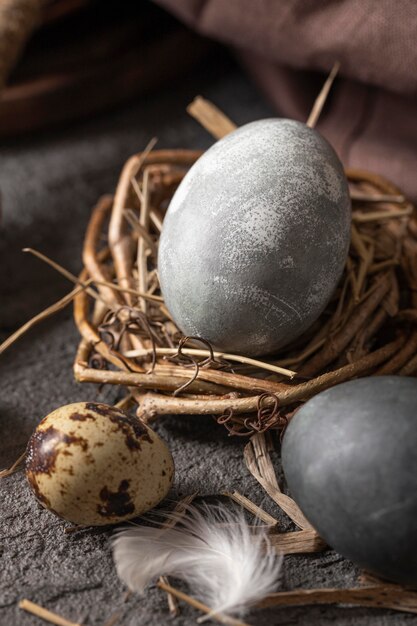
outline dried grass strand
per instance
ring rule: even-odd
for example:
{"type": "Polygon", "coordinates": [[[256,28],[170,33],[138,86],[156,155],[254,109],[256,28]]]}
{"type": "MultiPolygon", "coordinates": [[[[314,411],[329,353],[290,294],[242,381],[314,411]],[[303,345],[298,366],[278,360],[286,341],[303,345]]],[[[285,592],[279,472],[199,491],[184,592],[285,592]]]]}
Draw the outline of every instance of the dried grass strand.
{"type": "Polygon", "coordinates": [[[60,299],[30,319],[11,335],[0,345],[0,355],[2,354],[18,340],[30,330],[38,324],[62,310],[72,302],[77,295],[89,285],[92,281],[87,281],[84,286],[77,287],[60,299]]]}
{"type": "Polygon", "coordinates": [[[317,123],[322,111],[329,94],[334,81],[339,71],[340,67],[340,64],[337,60],[334,64],[315,101],[312,108],[307,120],[306,125],[311,128],[315,127],[317,123]]]}
{"type": "MultiPolygon", "coordinates": [[[[273,372],[293,379],[297,374],[296,372],[270,363],[239,355],[214,351],[211,354],[208,350],[188,348],[182,348],[182,353],[193,356],[209,357],[212,354],[217,359],[221,359],[227,361],[231,361],[248,365],[261,369],[273,372]]],[[[125,356],[132,358],[148,356],[151,354],[151,350],[132,350],[125,353],[125,356]]],[[[177,349],[167,348],[156,348],[155,351],[157,355],[166,356],[171,356],[177,354],[177,349]]]]}
{"type": "Polygon", "coordinates": [[[67,619],[62,617],[55,613],[50,611],[31,601],[26,599],[21,599],[18,604],[19,608],[36,616],[44,620],[57,626],[83,626],[79,623],[73,622],[67,619]]]}
{"type": "Polygon", "coordinates": [[[214,138],[219,139],[236,130],[237,126],[217,107],[212,103],[201,96],[197,96],[187,108],[187,112],[201,124],[214,138]]]}
{"type": "Polygon", "coordinates": [[[203,603],[196,599],[170,585],[158,580],[157,587],[185,602],[194,608],[210,616],[209,618],[227,626],[249,626],[247,623],[227,615],[219,613],[213,613],[212,609],[203,603]]]}
{"type": "Polygon", "coordinates": [[[9,468],[4,469],[0,471],[0,479],[5,478],[15,473],[21,466],[24,462],[26,457],[26,449],[9,468]]]}

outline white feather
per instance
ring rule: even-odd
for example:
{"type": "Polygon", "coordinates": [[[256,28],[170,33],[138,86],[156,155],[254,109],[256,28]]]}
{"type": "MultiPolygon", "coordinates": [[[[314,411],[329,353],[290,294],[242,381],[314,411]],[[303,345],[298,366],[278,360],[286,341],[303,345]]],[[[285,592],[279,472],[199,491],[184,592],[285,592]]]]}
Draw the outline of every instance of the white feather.
{"type": "Polygon", "coordinates": [[[200,510],[189,505],[183,518],[169,513],[165,516],[176,523],[175,528],[140,526],[119,531],[113,542],[113,555],[118,575],[131,590],[142,594],[149,583],[159,575],[167,575],[184,580],[195,595],[215,612],[243,614],[247,608],[275,590],[282,560],[271,546],[266,533],[260,526],[254,535],[240,510],[231,511],[222,506],[206,506],[200,510]]]}

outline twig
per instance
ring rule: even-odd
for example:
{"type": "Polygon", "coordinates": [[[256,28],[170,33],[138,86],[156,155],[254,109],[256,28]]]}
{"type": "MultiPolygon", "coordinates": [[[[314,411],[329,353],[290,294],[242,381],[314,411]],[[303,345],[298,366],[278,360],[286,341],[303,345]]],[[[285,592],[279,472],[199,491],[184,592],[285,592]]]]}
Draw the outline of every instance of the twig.
{"type": "MultiPolygon", "coordinates": [[[[179,616],[180,612],[179,607],[177,599],[174,595],[169,592],[166,592],[169,611],[170,615],[173,617],[179,616]]],[[[164,576],[159,576],[159,582],[169,587],[169,581],[168,577],[164,576]]]]}
{"type": "Polygon", "coordinates": [[[26,253],[29,253],[41,260],[61,274],[71,282],[75,284],[80,286],[82,289],[79,290],[76,295],[84,290],[92,297],[102,299],[101,296],[88,286],[87,282],[88,278],[82,281],[78,279],[75,275],[70,272],[65,268],[44,254],[34,249],[30,248],[24,248],[22,251],[26,253]]]}
{"type": "MultiPolygon", "coordinates": [[[[147,266],[146,252],[149,246],[147,240],[142,236],[138,238],[137,259],[137,263],[138,277],[137,282],[139,291],[146,292],[148,288],[147,279],[148,275],[147,266]]],[[[141,204],[139,226],[147,233],[149,226],[150,200],[150,167],[146,167],[143,174],[142,193],[143,198],[141,204]]],[[[145,314],[147,311],[147,303],[145,299],[139,298],[140,306],[145,314]]]]}
{"type": "Polygon", "coordinates": [[[399,351],[387,362],[374,373],[377,375],[384,375],[396,373],[403,367],[407,367],[407,363],[409,364],[412,357],[416,354],[417,348],[417,332],[412,332],[410,336],[399,351]]]}
{"type": "Polygon", "coordinates": [[[132,394],[133,393],[130,393],[127,395],[115,404],[114,406],[122,410],[128,410],[134,403],[134,398],[132,394]]]}
{"type": "Polygon", "coordinates": [[[417,370],[417,353],[407,364],[402,367],[398,373],[399,375],[406,376],[410,376],[414,374],[417,370]]]}
{"type": "Polygon", "coordinates": [[[321,90],[314,103],[311,111],[307,120],[306,125],[311,128],[315,127],[319,118],[333,83],[335,79],[340,68],[340,62],[335,62],[330,73],[325,82],[321,90]]]}
{"type": "Polygon", "coordinates": [[[235,490],[234,492],[223,492],[222,495],[228,497],[234,501],[242,506],[255,516],[270,526],[275,526],[278,524],[278,520],[265,511],[260,507],[244,496],[235,490]]]}
{"type": "MultiPolygon", "coordinates": [[[[283,391],[277,392],[275,394],[281,406],[287,406],[294,403],[307,400],[318,392],[345,381],[363,375],[388,360],[404,344],[404,336],[399,338],[363,357],[357,361],[321,375],[307,382],[292,386],[287,386],[283,391]]],[[[148,418],[161,414],[190,415],[224,414],[228,409],[240,414],[256,412],[259,400],[259,395],[240,398],[229,398],[216,397],[211,400],[190,399],[181,397],[171,397],[149,392],[143,398],[138,411],[138,416],[148,418]]],[[[121,371],[118,380],[120,384],[134,384],[134,374],[131,378],[121,371]],[[125,383],[121,382],[125,376],[125,383]]],[[[273,406],[273,398],[265,399],[265,405],[273,406]]],[[[104,381],[105,372],[101,372],[104,381]]],[[[86,380],[93,382],[87,376],[86,380]]],[[[96,382],[101,379],[97,377],[96,382]]]]}
{"type": "MultiPolygon", "coordinates": [[[[157,255],[157,245],[148,231],[140,222],[137,218],[134,212],[130,209],[125,209],[124,214],[125,218],[130,225],[133,231],[135,231],[139,236],[143,238],[154,256],[155,258],[157,255]]],[[[136,183],[137,184],[136,178],[134,179],[136,183]]]]}
{"type": "MultiPolygon", "coordinates": [[[[132,240],[125,227],[124,211],[126,207],[128,194],[132,179],[143,165],[151,152],[157,140],[154,137],[148,144],[145,149],[141,154],[132,156],[126,163],[122,171],[115,194],[114,203],[109,226],[109,245],[112,253],[115,269],[120,287],[134,288],[134,283],[132,274],[133,258],[132,240]]],[[[132,304],[130,295],[126,293],[126,299],[128,304],[132,304]]]]}
{"type": "Polygon", "coordinates": [[[365,223],[377,221],[380,222],[384,220],[403,218],[409,216],[413,213],[413,207],[410,205],[405,208],[399,209],[384,210],[364,213],[357,211],[353,212],[352,216],[352,220],[357,223],[365,223]]]}
{"type": "Polygon", "coordinates": [[[331,338],[325,345],[322,351],[318,353],[307,362],[300,370],[300,374],[304,376],[312,376],[325,367],[334,360],[349,343],[362,326],[377,307],[389,289],[390,283],[388,275],[384,275],[382,280],[377,283],[373,292],[355,311],[349,321],[349,325],[344,327],[339,333],[331,338]]]}
{"type": "MultiPolygon", "coordinates": [[[[76,379],[80,382],[92,382],[100,384],[110,384],[131,386],[146,389],[157,389],[168,391],[175,391],[184,381],[184,373],[182,378],[170,376],[168,375],[164,376],[150,372],[136,371],[127,371],[126,364],[118,356],[116,352],[110,351],[106,344],[90,333],[94,329],[83,326],[81,326],[82,333],[85,340],[79,347],[74,365],[74,372],[76,379]],[[94,345],[95,349],[107,360],[119,368],[115,371],[109,370],[100,370],[88,367],[84,359],[86,346],[94,345]]],[[[196,380],[189,388],[190,392],[201,393],[215,393],[219,391],[225,393],[229,389],[203,381],[196,380]]]]}
{"type": "MultiPolygon", "coordinates": [[[[208,357],[213,356],[217,359],[227,360],[249,365],[283,375],[292,378],[298,374],[296,372],[270,363],[239,355],[226,353],[215,351],[211,352],[203,349],[182,348],[182,353],[195,356],[208,357]]],[[[130,358],[135,358],[147,356],[151,355],[151,350],[130,350],[124,354],[130,358]]],[[[178,351],[177,349],[167,348],[155,348],[156,355],[175,355],[178,351]]]]}
{"type": "Polygon", "coordinates": [[[114,283],[108,281],[100,280],[91,280],[96,285],[101,286],[105,286],[114,291],[124,292],[129,293],[138,297],[143,298],[159,305],[163,303],[163,298],[149,293],[141,292],[135,289],[124,288],[114,283]]]}
{"type": "Polygon", "coordinates": [[[19,603],[19,608],[24,610],[42,619],[58,626],[81,626],[81,624],[73,622],[62,617],[26,599],[22,599],[19,603]]]}
{"type": "Polygon", "coordinates": [[[96,248],[98,244],[102,228],[113,206],[113,196],[105,195],[100,198],[93,210],[85,235],[83,247],[83,261],[88,271],[89,275],[94,281],[98,285],[99,291],[103,299],[111,309],[114,304],[119,305],[124,304],[124,300],[119,293],[115,293],[115,289],[106,283],[111,279],[109,268],[105,267],[99,260],[96,253],[96,248]]]}
{"type": "MultiPolygon", "coordinates": [[[[174,508],[173,515],[166,520],[161,526],[162,529],[166,529],[174,527],[180,520],[183,515],[185,515],[187,508],[193,501],[197,495],[197,491],[181,499],[174,508]]],[[[167,596],[170,615],[175,616],[179,615],[179,610],[178,603],[175,596],[169,592],[167,592],[167,596]]],[[[169,586],[169,580],[167,576],[160,576],[158,581],[163,584],[169,586]]]]}
{"type": "Polygon", "coordinates": [[[24,461],[26,457],[26,452],[25,450],[18,458],[9,468],[4,469],[0,471],[0,479],[3,478],[7,477],[11,475],[17,471],[24,461]]]}
{"type": "Polygon", "coordinates": [[[202,612],[208,614],[210,618],[228,626],[249,626],[248,624],[232,617],[219,613],[214,613],[212,609],[206,605],[185,593],[159,580],[156,586],[183,601],[202,612]]]}
{"type": "Polygon", "coordinates": [[[304,554],[322,552],[327,546],[323,539],[318,534],[315,530],[304,529],[306,530],[272,534],[269,535],[270,544],[274,547],[278,554],[286,555],[291,554],[304,554]]]}
{"type": "Polygon", "coordinates": [[[77,287],[62,298],[39,313],[29,320],[22,326],[5,340],[0,346],[0,355],[4,352],[14,343],[28,331],[39,323],[58,312],[64,308],[73,301],[74,298],[91,283],[91,281],[87,281],[84,286],[77,287]]]}
{"type": "Polygon", "coordinates": [[[369,193],[361,191],[357,189],[350,189],[350,196],[353,201],[363,202],[378,203],[382,202],[386,203],[403,204],[405,201],[405,197],[401,194],[393,194],[373,193],[369,193]]]}
{"type": "Polygon", "coordinates": [[[270,484],[277,489],[280,490],[274,467],[271,459],[270,452],[273,451],[273,447],[268,445],[267,439],[265,433],[259,433],[251,437],[250,442],[253,448],[256,463],[263,478],[270,484]]]}
{"type": "Polygon", "coordinates": [[[412,613],[417,613],[417,593],[399,586],[384,584],[354,588],[341,589],[337,588],[311,589],[302,589],[272,594],[260,602],[257,606],[263,608],[281,606],[294,606],[328,604],[344,604],[357,605],[374,608],[381,608],[412,613]]]}
{"type": "Polygon", "coordinates": [[[209,101],[198,95],[187,108],[187,112],[193,117],[211,134],[218,140],[237,129],[237,126],[219,109],[209,101]]]}
{"type": "Polygon", "coordinates": [[[244,452],[244,457],[246,465],[249,471],[265,490],[268,495],[272,498],[299,528],[310,531],[314,530],[294,501],[288,496],[282,493],[276,480],[274,484],[266,479],[262,473],[257,462],[253,446],[253,441],[257,440],[262,447],[263,455],[269,457],[269,453],[265,445],[265,441],[259,438],[259,435],[255,435],[245,447],[244,452]]]}

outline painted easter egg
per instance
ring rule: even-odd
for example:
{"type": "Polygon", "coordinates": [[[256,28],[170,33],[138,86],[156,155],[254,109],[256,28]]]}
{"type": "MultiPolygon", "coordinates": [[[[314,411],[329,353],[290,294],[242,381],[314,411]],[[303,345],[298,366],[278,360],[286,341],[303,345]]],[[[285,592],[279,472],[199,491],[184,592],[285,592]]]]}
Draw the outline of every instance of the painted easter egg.
{"type": "Polygon", "coordinates": [[[290,492],[307,518],[327,543],[337,551],[379,577],[412,586],[417,584],[417,379],[395,376],[365,378],[341,384],[319,394],[309,401],[296,413],[285,433],[282,450],[283,467],[290,492]]]}
{"type": "Polygon", "coordinates": [[[134,517],[151,509],[165,497],[171,485],[174,471],[173,459],[167,446],[153,430],[136,418],[130,416],[118,408],[95,402],[80,402],[58,408],[42,420],[29,440],[27,452],[26,473],[29,484],[41,505],[65,519],[79,525],[107,525],[134,517]]]}
{"type": "Polygon", "coordinates": [[[273,352],[302,334],[318,317],[328,302],[340,278],[347,256],[350,239],[351,208],[347,181],[340,161],[332,148],[319,133],[298,122],[284,119],[266,119],[245,125],[214,144],[189,170],[173,197],[164,220],[159,249],[158,265],[161,287],[165,302],[174,320],[184,334],[204,338],[219,350],[255,355],[273,352]]]}

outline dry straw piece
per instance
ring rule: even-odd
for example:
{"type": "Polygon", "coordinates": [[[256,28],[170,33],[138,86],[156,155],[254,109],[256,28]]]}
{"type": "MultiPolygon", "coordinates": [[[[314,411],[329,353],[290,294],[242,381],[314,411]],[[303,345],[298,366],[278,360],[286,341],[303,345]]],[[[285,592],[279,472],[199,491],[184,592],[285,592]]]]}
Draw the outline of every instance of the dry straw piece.
{"type": "Polygon", "coordinates": [[[57,626],[82,626],[79,622],[75,623],[63,617],[44,608],[37,604],[32,602],[27,599],[22,599],[19,603],[19,608],[36,616],[43,620],[56,625],[57,626]]]}

